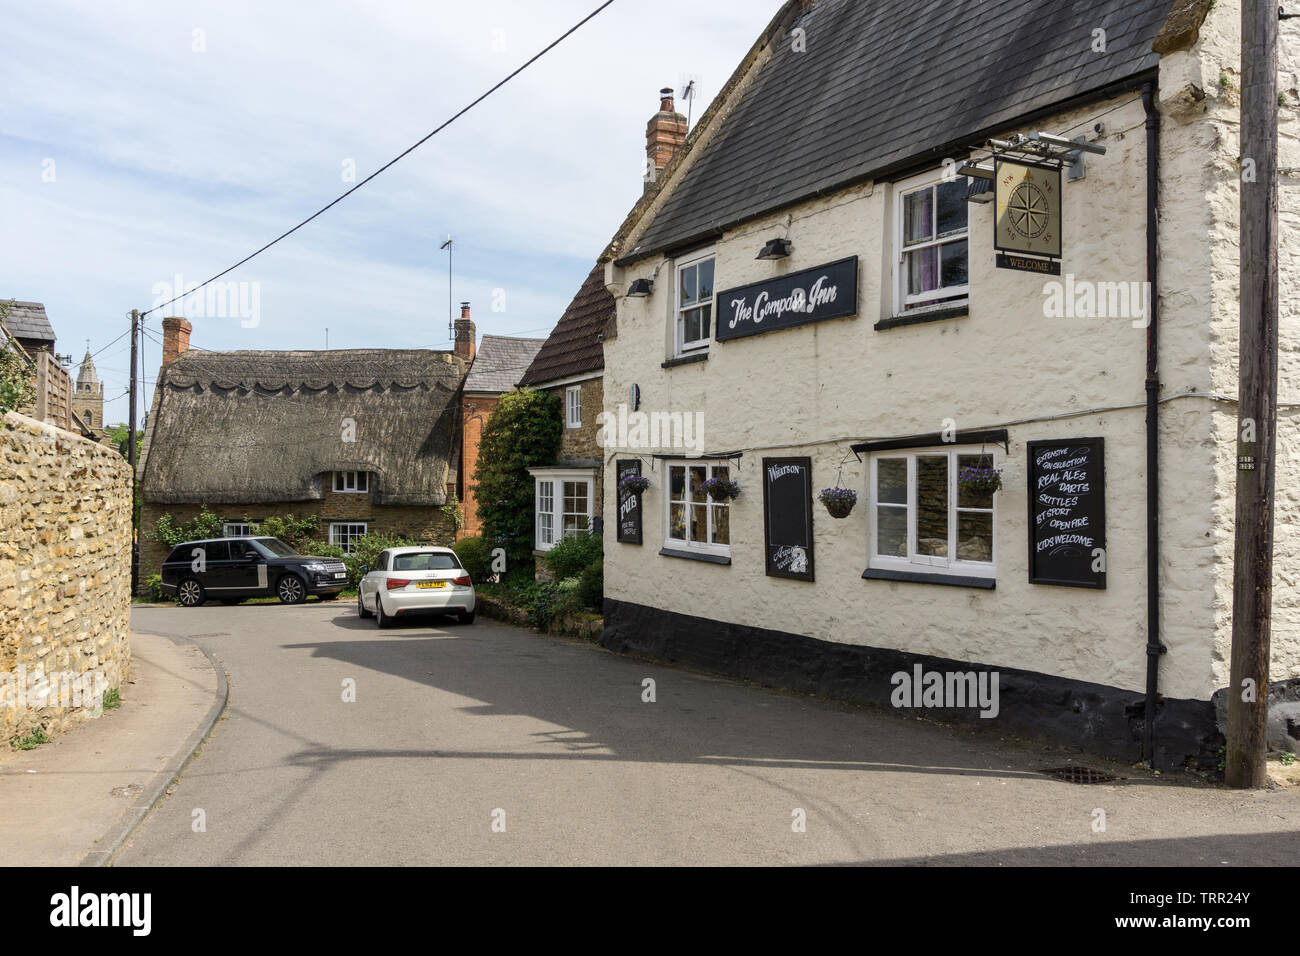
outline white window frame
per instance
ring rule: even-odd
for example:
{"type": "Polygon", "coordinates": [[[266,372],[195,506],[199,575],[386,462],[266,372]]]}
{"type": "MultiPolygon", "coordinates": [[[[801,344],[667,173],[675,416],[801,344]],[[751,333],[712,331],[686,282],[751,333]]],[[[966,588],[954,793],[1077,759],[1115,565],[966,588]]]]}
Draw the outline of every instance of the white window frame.
{"type": "Polygon", "coordinates": [[[664,548],[671,550],[681,550],[726,557],[731,557],[731,545],[712,543],[717,509],[731,507],[732,502],[716,503],[706,497],[706,503],[691,503],[689,483],[691,467],[704,467],[706,480],[715,477],[715,469],[726,468],[730,479],[735,481],[735,463],[725,459],[682,459],[664,461],[664,506],[663,510],[664,548]],[[703,504],[706,508],[706,542],[697,542],[690,539],[691,507],[703,504]],[[684,504],[687,510],[684,538],[673,538],[671,517],[673,504],[684,504]],[[672,490],[672,468],[686,468],[684,477],[685,501],[674,500],[672,490]]]}
{"type": "MultiPolygon", "coordinates": [[[[922,313],[929,310],[959,307],[968,304],[970,285],[970,202],[963,197],[967,212],[967,223],[964,232],[937,237],[938,204],[936,195],[932,213],[936,226],[934,238],[908,246],[904,246],[905,212],[905,197],[926,188],[933,188],[944,182],[943,170],[934,170],[894,184],[893,195],[894,215],[893,236],[895,251],[893,262],[894,315],[898,316],[922,313]],[[951,244],[962,241],[967,242],[967,284],[960,286],[941,287],[930,292],[908,295],[907,290],[907,271],[905,267],[907,254],[926,248],[951,244]]],[[[941,253],[936,267],[942,270],[941,253]]],[[[962,182],[966,181],[966,177],[958,177],[962,182]]]]}
{"type": "Polygon", "coordinates": [[[257,535],[257,522],[252,522],[245,521],[241,522],[223,522],[222,536],[228,538],[241,537],[239,538],[253,537],[257,535]],[[245,529],[243,532],[236,529],[245,529]]]}
{"type": "Polygon", "coordinates": [[[582,423],[582,406],[581,385],[566,386],[565,393],[566,427],[570,429],[580,428],[582,423]]]}
{"type": "Polygon", "coordinates": [[[703,353],[709,349],[717,324],[717,273],[716,248],[710,248],[693,254],[689,257],[674,261],[674,298],[673,325],[674,355],[678,357],[703,353]],[[714,267],[713,293],[709,300],[710,313],[709,326],[709,335],[704,338],[688,341],[684,339],[685,327],[683,311],[698,309],[705,304],[699,301],[685,308],[682,304],[682,271],[697,265],[713,259],[714,267]]]}
{"type": "Polygon", "coordinates": [[[368,535],[368,522],[346,521],[348,522],[330,522],[329,527],[329,545],[341,547],[347,553],[352,553],[352,544],[355,539],[368,535]],[[350,530],[360,528],[360,533],[350,530]]]}
{"type": "Polygon", "coordinates": [[[367,494],[369,490],[369,473],[364,471],[335,471],[333,475],[333,492],[343,494],[367,494]]]}
{"type": "Polygon", "coordinates": [[[913,572],[934,572],[976,578],[995,578],[998,558],[998,492],[993,493],[991,509],[958,507],[957,487],[958,463],[961,456],[979,456],[988,459],[994,468],[1000,467],[997,452],[981,446],[941,446],[877,452],[869,457],[867,497],[869,502],[868,525],[868,568],[873,569],[913,572]],[[948,456],[948,556],[925,555],[917,553],[917,458],[948,456]],[[878,554],[878,470],[880,462],[888,459],[905,459],[907,463],[907,557],[878,554]],[[992,514],[991,561],[986,562],[957,559],[958,510],[992,514]]]}
{"type": "Polygon", "coordinates": [[[565,519],[569,517],[584,517],[587,533],[593,530],[594,519],[595,471],[590,469],[574,470],[541,469],[529,469],[535,480],[534,499],[534,548],[539,551],[550,551],[562,538],[571,537],[585,529],[564,530],[565,519]],[[585,512],[565,512],[565,483],[577,483],[585,486],[585,512]]]}

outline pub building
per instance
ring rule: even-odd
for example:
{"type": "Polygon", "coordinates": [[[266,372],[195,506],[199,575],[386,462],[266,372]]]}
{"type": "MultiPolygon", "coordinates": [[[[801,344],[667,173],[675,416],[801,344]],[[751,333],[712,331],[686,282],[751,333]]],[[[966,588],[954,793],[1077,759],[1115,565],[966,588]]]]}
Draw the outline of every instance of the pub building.
{"type": "MultiPolygon", "coordinates": [[[[689,450],[641,428],[606,430],[605,646],[800,691],[881,705],[1163,767],[1208,766],[1223,738],[1215,701],[1229,680],[1236,412],[1237,96],[1218,78],[1237,76],[1238,4],[1232,0],[1099,0],[1081,17],[1080,5],[1030,0],[998,4],[878,4],[826,0],[785,4],[601,257],[617,312],[604,341],[605,413],[697,421],[701,440],[689,450]],[[953,695],[965,673],[998,690],[995,708],[953,695]],[[934,693],[899,694],[902,677],[941,675],[934,693]],[[618,490],[628,473],[650,479],[642,493],[618,490]]],[[[1294,412],[1281,414],[1272,675],[1275,695],[1300,691],[1300,521],[1295,520],[1299,443],[1294,412]]],[[[1282,229],[1282,402],[1300,398],[1294,245],[1300,230],[1282,229]]],[[[1283,225],[1300,215],[1300,193],[1281,190],[1283,225]]],[[[1300,145],[1286,135],[1279,163],[1300,166],[1300,145]]]]}

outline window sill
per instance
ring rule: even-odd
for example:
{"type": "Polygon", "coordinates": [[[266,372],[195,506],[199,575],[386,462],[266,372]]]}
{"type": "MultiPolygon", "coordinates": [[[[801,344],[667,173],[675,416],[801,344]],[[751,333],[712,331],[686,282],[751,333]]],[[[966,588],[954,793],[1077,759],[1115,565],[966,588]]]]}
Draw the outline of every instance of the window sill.
{"type": "Polygon", "coordinates": [[[660,556],[691,560],[723,565],[731,565],[731,557],[701,552],[695,552],[664,547],[659,552],[660,556]]]}
{"type": "Polygon", "coordinates": [[[989,590],[995,589],[996,583],[995,578],[986,578],[928,572],[917,572],[867,568],[862,575],[863,579],[924,583],[989,590]]]}
{"type": "Polygon", "coordinates": [[[666,361],[662,363],[661,367],[666,369],[675,367],[707,361],[708,357],[707,350],[697,354],[688,355],[666,361]]]}
{"type": "Polygon", "coordinates": [[[882,331],[894,328],[945,320],[969,317],[969,305],[962,305],[953,307],[922,312],[912,313],[907,313],[878,321],[874,326],[875,331],[882,331]]]}

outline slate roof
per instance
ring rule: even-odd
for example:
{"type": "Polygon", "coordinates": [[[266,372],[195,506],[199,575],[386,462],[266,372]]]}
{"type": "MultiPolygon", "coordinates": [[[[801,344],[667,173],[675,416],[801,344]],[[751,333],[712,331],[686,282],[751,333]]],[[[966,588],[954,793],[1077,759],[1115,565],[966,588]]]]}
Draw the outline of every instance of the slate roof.
{"type": "Polygon", "coordinates": [[[489,335],[485,335],[481,338],[471,369],[464,386],[466,393],[484,393],[499,394],[512,390],[531,364],[545,340],[537,338],[523,338],[489,335]]]}
{"type": "Polygon", "coordinates": [[[464,363],[449,352],[424,350],[246,351],[220,352],[188,350],[160,372],[141,464],[142,491],[146,500],[162,503],[252,504],[316,500],[322,497],[321,474],[338,470],[363,470],[378,474],[372,493],[377,504],[443,506],[459,432],[460,402],[456,399],[465,374],[464,363]]]}
{"type": "Polygon", "coordinates": [[[800,20],[800,0],[790,0],[771,39],[772,54],[732,112],[720,118],[717,133],[669,189],[665,202],[636,244],[620,261],[629,261],[708,239],[736,224],[863,180],[893,174],[972,146],[1036,111],[1093,95],[1154,69],[1160,60],[1152,47],[1174,0],[983,0],[975,4],[946,0],[821,0],[800,20]],[[797,20],[806,33],[806,52],[794,53],[790,37],[797,20]],[[1094,29],[1105,29],[1106,53],[1093,53],[1094,29]]]}
{"type": "Polygon", "coordinates": [[[42,303],[17,301],[13,303],[9,316],[5,321],[5,326],[15,338],[26,341],[47,342],[52,347],[55,340],[55,334],[42,303]]]}
{"type": "Polygon", "coordinates": [[[537,386],[578,375],[599,373],[603,371],[603,345],[600,336],[606,329],[616,310],[615,300],[604,285],[605,266],[598,264],[591,272],[534,359],[531,365],[519,381],[521,385],[537,386]]]}

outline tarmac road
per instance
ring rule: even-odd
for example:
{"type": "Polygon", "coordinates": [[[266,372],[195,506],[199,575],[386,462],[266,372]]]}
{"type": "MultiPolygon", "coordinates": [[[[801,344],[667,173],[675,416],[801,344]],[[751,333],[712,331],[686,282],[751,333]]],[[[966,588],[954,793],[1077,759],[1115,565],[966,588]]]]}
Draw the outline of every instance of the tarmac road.
{"type": "Polygon", "coordinates": [[[1300,790],[1232,792],[1185,775],[1121,767],[1124,783],[1085,786],[1056,781],[1038,772],[1080,758],[1055,749],[707,677],[612,654],[587,644],[540,635],[482,618],[467,627],[442,619],[409,622],[382,632],[343,602],[134,609],[134,630],[191,637],[227,667],[230,707],[179,781],[117,854],[113,865],[695,864],[1294,865],[1300,855],[1300,790]],[[646,678],[654,680],[655,702],[642,701],[646,678]],[[344,701],[348,681],[355,682],[355,702],[344,701]]]}

